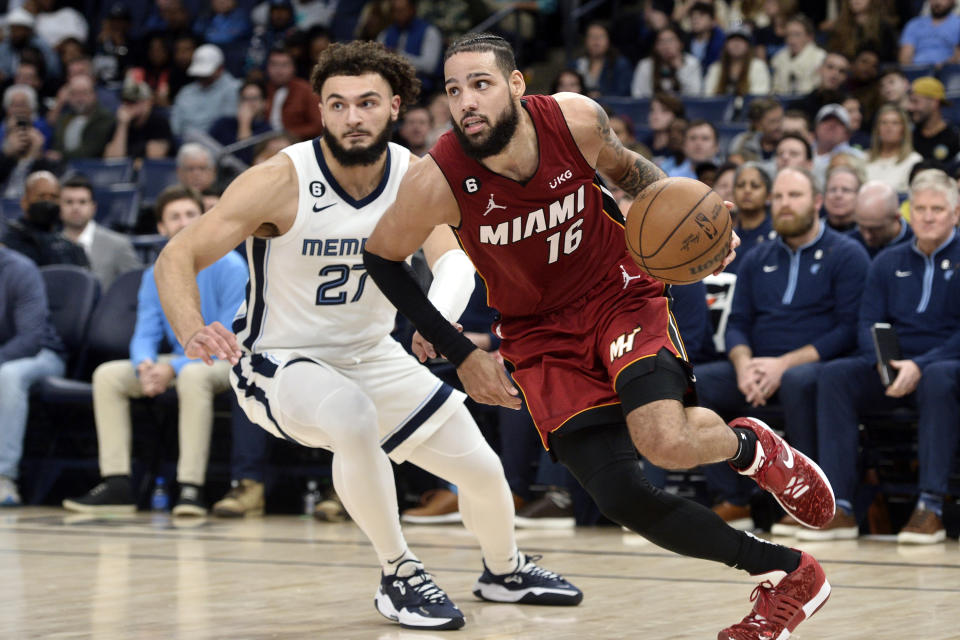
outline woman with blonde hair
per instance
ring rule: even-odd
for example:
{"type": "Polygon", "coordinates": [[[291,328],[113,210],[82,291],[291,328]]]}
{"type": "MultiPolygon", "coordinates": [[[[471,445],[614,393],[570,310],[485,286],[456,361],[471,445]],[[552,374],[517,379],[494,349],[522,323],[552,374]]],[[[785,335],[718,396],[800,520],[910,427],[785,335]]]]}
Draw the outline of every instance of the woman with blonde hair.
{"type": "Polygon", "coordinates": [[[890,185],[899,192],[906,192],[910,186],[908,182],[911,168],[923,158],[914,150],[909,125],[909,119],[906,113],[896,105],[888,104],[881,107],[878,111],[873,129],[871,145],[868,155],[867,176],[869,180],[880,180],[890,185]]]}

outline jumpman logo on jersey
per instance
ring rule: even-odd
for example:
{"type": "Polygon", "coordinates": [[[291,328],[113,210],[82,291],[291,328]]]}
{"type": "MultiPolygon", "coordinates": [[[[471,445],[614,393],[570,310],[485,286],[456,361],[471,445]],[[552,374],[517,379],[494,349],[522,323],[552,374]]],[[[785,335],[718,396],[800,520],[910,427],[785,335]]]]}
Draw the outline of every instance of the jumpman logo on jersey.
{"type": "Polygon", "coordinates": [[[494,200],[494,194],[490,193],[490,198],[488,202],[487,208],[483,215],[485,216],[495,209],[502,209],[506,210],[507,206],[497,205],[494,200]]]}
{"type": "Polygon", "coordinates": [[[623,289],[626,289],[632,279],[639,279],[643,277],[643,274],[635,276],[629,276],[624,266],[620,264],[620,270],[621,268],[622,275],[624,282],[623,289]]]}

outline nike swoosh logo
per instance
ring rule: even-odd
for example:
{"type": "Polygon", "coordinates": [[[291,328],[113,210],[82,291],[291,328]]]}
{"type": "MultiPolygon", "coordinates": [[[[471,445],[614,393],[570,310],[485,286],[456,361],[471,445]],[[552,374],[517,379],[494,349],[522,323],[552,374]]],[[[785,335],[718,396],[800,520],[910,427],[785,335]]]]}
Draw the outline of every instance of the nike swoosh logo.
{"type": "Polygon", "coordinates": [[[316,204],[314,204],[312,208],[313,212],[320,212],[331,207],[335,205],[337,203],[332,203],[325,206],[321,207],[318,208],[316,204]]]}
{"type": "Polygon", "coordinates": [[[786,458],[783,463],[788,469],[792,469],[794,465],[794,455],[792,449],[789,445],[785,445],[786,447],[785,452],[786,450],[786,458]]]}
{"type": "Polygon", "coordinates": [[[770,273],[777,270],[778,269],[778,265],[764,265],[762,270],[766,273],[770,273]]]}
{"type": "Polygon", "coordinates": [[[911,271],[904,271],[896,270],[895,272],[895,276],[899,278],[909,277],[912,273],[911,271]]]}

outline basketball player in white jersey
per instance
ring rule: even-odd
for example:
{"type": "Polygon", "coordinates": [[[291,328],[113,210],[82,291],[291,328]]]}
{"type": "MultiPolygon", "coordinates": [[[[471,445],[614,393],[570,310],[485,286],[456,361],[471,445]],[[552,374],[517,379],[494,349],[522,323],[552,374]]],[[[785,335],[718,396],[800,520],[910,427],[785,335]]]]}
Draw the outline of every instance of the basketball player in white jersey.
{"type": "MultiPolygon", "coordinates": [[[[472,593],[485,600],[574,606],[583,598],[580,590],[517,550],[513,530],[513,502],[500,463],[462,403],[465,396],[437,379],[390,337],[396,311],[365,273],[361,257],[365,241],[390,203],[413,157],[408,150],[388,142],[401,105],[414,102],[420,87],[411,64],[373,42],[334,44],[321,55],[312,77],[325,125],[323,137],[294,145],[238,177],[211,211],[167,245],[157,262],[156,277],[163,308],[190,357],[227,359],[233,364],[231,380],[242,407],[251,419],[275,436],[305,445],[333,450],[333,483],[349,514],[372,542],[382,566],[382,579],[374,604],[381,614],[410,628],[455,629],[464,626],[463,615],[423,568],[402,537],[390,460],[411,462],[457,486],[464,524],[479,537],[485,568],[472,593]],[[234,323],[235,335],[218,323],[204,326],[195,281],[198,272],[245,239],[251,273],[246,300],[234,323]]],[[[423,247],[435,277],[428,297],[454,321],[463,311],[473,286],[473,268],[447,227],[439,227],[423,247]]]]}

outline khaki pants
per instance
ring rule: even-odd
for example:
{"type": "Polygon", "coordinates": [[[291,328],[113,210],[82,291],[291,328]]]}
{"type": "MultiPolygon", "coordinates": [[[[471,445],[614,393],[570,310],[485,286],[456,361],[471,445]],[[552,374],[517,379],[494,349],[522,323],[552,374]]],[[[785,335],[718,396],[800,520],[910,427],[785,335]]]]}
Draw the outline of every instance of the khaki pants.
{"type": "MultiPolygon", "coordinates": [[[[198,361],[184,366],[177,377],[172,380],[170,386],[176,388],[179,402],[179,455],[177,475],[177,482],[204,485],[213,421],[213,401],[216,394],[229,388],[229,362],[217,360],[212,367],[198,361]]],[[[94,414],[99,444],[99,463],[102,476],[130,475],[132,428],[130,410],[130,398],[144,398],[140,383],[133,365],[129,360],[106,362],[95,370],[93,377],[94,414]]],[[[160,355],[157,362],[169,363],[174,356],[160,355]]]]}

